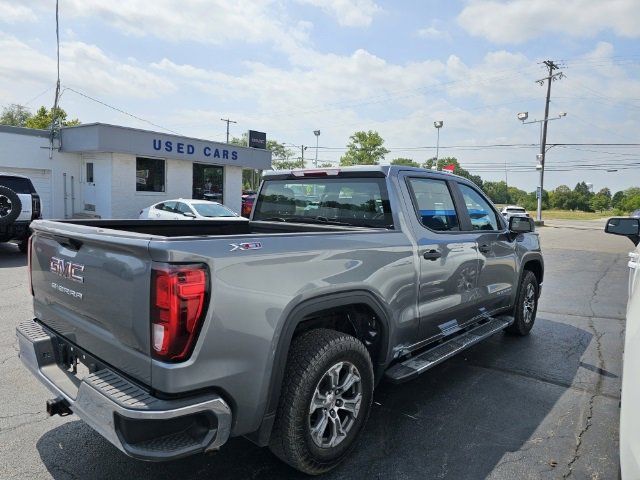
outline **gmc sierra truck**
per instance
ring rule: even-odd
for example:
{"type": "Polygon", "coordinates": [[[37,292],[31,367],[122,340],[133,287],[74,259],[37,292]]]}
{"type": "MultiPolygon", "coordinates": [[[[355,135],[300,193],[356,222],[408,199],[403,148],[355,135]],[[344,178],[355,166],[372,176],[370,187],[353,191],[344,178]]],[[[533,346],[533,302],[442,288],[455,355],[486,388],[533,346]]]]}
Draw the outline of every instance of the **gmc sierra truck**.
{"type": "Polygon", "coordinates": [[[312,170],[274,171],[265,173],[249,222],[109,220],[34,221],[28,256],[35,318],[17,326],[21,360],[56,397],[46,402],[49,414],[76,414],[128,456],[151,461],[169,460],[218,449],[232,436],[245,436],[300,471],[316,475],[332,469],[349,454],[369,415],[374,387],[383,379],[400,384],[499,331],[527,336],[534,323],[544,270],[538,235],[530,218],[513,216],[507,223],[479,188],[467,180],[451,174],[397,166],[376,166],[312,170]]]}

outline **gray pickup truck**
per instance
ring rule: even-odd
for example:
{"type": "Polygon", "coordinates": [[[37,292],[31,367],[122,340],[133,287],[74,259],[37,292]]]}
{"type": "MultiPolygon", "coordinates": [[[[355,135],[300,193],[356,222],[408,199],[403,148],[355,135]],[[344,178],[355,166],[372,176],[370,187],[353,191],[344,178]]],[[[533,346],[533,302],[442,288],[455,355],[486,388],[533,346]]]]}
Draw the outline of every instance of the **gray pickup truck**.
{"type": "Polygon", "coordinates": [[[260,446],[269,446],[278,457],[300,471],[315,475],[330,470],[348,455],[369,416],[374,387],[383,379],[397,383],[412,379],[455,354],[500,331],[526,336],[533,326],[543,278],[543,261],[538,237],[529,218],[513,217],[508,224],[475,184],[454,175],[398,166],[376,166],[318,170],[266,172],[249,222],[110,220],[35,221],[30,243],[29,260],[35,319],[21,323],[17,330],[21,360],[56,396],[46,404],[49,414],[76,414],[126,454],[142,460],[168,460],[220,448],[232,436],[245,436],[260,446]]]}

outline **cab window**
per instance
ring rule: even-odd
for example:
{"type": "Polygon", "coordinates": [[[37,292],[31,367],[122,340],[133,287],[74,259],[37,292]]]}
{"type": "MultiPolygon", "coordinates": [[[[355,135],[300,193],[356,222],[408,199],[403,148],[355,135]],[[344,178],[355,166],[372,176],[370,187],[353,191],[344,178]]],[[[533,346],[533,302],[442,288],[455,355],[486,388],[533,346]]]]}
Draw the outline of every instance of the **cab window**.
{"type": "Polygon", "coordinates": [[[452,197],[446,182],[442,180],[412,177],[408,179],[408,184],[418,218],[422,225],[432,230],[439,231],[455,231],[460,230],[458,218],[452,197]]]}
{"type": "Polygon", "coordinates": [[[500,224],[494,210],[486,200],[476,190],[469,186],[464,184],[458,184],[464,200],[465,206],[470,217],[473,230],[483,230],[496,231],[500,229],[500,224]]]}

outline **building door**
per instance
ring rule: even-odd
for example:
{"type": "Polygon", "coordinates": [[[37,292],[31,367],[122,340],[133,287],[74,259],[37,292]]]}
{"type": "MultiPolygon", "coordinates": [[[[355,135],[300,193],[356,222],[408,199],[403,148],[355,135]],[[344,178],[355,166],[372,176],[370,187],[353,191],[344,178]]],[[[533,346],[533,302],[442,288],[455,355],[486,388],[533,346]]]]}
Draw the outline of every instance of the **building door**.
{"type": "Polygon", "coordinates": [[[192,197],[195,199],[203,199],[223,203],[224,198],[223,194],[224,178],[224,167],[213,165],[193,163],[193,190],[192,197]]]}
{"type": "Polygon", "coordinates": [[[83,180],[82,187],[83,209],[88,212],[96,213],[96,188],[94,174],[94,164],[93,160],[83,160],[83,174],[82,176],[83,180]]]}

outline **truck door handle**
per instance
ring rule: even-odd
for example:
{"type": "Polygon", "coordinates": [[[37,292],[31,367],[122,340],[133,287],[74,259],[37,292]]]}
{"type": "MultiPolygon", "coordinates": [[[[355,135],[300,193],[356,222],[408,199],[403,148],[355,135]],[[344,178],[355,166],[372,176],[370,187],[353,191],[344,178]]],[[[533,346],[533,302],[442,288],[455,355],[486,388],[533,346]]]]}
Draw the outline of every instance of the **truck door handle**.
{"type": "Polygon", "coordinates": [[[491,248],[491,246],[487,244],[483,244],[478,247],[478,250],[483,253],[487,253],[490,252],[491,248]]]}
{"type": "Polygon", "coordinates": [[[423,259],[434,261],[442,256],[442,255],[439,251],[435,250],[427,250],[423,255],[423,259]]]}

